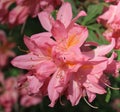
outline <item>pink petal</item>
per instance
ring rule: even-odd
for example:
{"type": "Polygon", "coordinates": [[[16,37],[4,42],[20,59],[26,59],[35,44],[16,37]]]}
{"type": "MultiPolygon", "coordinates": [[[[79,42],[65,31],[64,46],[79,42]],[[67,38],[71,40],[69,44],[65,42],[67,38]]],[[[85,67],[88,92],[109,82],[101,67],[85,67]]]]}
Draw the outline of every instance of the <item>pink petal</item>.
{"type": "Polygon", "coordinates": [[[35,52],[40,55],[41,53],[40,48],[39,50],[37,44],[34,44],[36,43],[29,38],[30,37],[24,36],[24,37],[24,42],[27,47],[31,52],[35,52]]]}
{"type": "Polygon", "coordinates": [[[36,70],[37,74],[38,74],[42,77],[46,78],[47,77],[48,77],[55,72],[56,68],[55,64],[53,62],[49,61],[45,61],[43,62],[36,67],[37,68],[37,72],[36,70]]]}
{"type": "Polygon", "coordinates": [[[87,82],[83,84],[86,89],[93,93],[102,94],[106,93],[105,89],[98,85],[97,83],[93,82],[88,82],[87,84],[87,82]]]}
{"type": "Polygon", "coordinates": [[[41,98],[39,97],[40,98],[36,97],[27,95],[25,95],[21,97],[20,104],[25,107],[29,107],[35,105],[36,105],[41,102],[41,98]]]}
{"type": "MultiPolygon", "coordinates": [[[[45,47],[47,45],[51,45],[52,46],[56,44],[56,42],[51,38],[52,34],[48,32],[42,32],[44,33],[35,34],[31,36],[31,40],[35,42],[38,46],[39,47],[45,47]]],[[[42,49],[41,48],[41,50],[42,50],[42,49]]]]}
{"type": "Polygon", "coordinates": [[[85,11],[80,11],[76,17],[72,19],[72,20],[67,28],[68,30],[72,28],[70,27],[74,27],[73,26],[79,17],[84,16],[86,16],[87,15],[85,11]]]}
{"type": "Polygon", "coordinates": [[[77,105],[78,104],[80,99],[82,96],[82,89],[75,80],[72,80],[69,84],[68,90],[68,94],[67,99],[69,99],[72,104],[72,106],[77,105]]]}
{"type": "Polygon", "coordinates": [[[102,56],[107,54],[114,48],[115,44],[115,40],[113,38],[111,42],[109,45],[105,45],[99,46],[94,50],[95,56],[102,56]]]}
{"type": "Polygon", "coordinates": [[[88,98],[89,102],[91,102],[96,98],[96,94],[89,91],[86,91],[88,98]]]}
{"type": "Polygon", "coordinates": [[[52,44],[56,43],[50,38],[52,35],[52,34],[48,32],[44,32],[36,34],[35,34],[31,36],[31,40],[32,40],[39,46],[43,46],[47,43],[52,44]]]}
{"type": "MultiPolygon", "coordinates": [[[[49,38],[51,37],[51,33],[46,32],[48,33],[44,32],[46,33],[41,33],[33,35],[32,34],[31,40],[36,43],[37,46],[38,46],[42,53],[43,54],[46,56],[47,56],[51,57],[52,47],[57,44],[56,43],[53,39],[49,38]]],[[[37,48],[38,47],[36,47],[36,48],[37,48]]]]}
{"type": "Polygon", "coordinates": [[[12,60],[11,62],[13,66],[24,69],[32,69],[39,64],[44,61],[45,58],[42,56],[41,57],[33,54],[31,53],[28,54],[20,56],[17,57],[12,60]]]}
{"type": "Polygon", "coordinates": [[[59,42],[59,41],[63,41],[65,37],[66,39],[67,37],[67,32],[64,26],[60,21],[55,21],[57,22],[54,22],[51,32],[52,32],[53,36],[55,39],[55,40],[59,42]]]}
{"type": "MultiPolygon", "coordinates": [[[[81,74],[86,76],[88,74],[97,74],[103,72],[107,67],[107,63],[108,63],[106,58],[101,58],[101,61],[98,57],[98,62],[97,60],[88,62],[84,62],[79,69],[79,70],[81,74]]],[[[97,58],[96,57],[96,59],[97,59],[97,58]]]]}
{"type": "Polygon", "coordinates": [[[73,27],[69,30],[68,35],[68,41],[67,42],[68,46],[78,46],[79,47],[84,43],[88,36],[88,31],[86,27],[78,26],[77,25],[73,27]]]}
{"type": "Polygon", "coordinates": [[[70,24],[72,17],[72,8],[70,4],[71,3],[65,2],[67,3],[63,3],[63,4],[59,10],[57,14],[57,20],[60,20],[64,25],[66,27],[70,24]]]}
{"type": "Polygon", "coordinates": [[[53,18],[51,17],[49,13],[45,12],[40,12],[38,15],[40,21],[42,26],[44,26],[42,27],[48,31],[51,31],[53,18]]]}
{"type": "Polygon", "coordinates": [[[53,107],[54,106],[56,101],[62,93],[64,89],[65,88],[67,83],[68,83],[69,77],[67,77],[67,74],[69,76],[69,74],[68,74],[64,71],[60,69],[58,69],[54,74],[51,79],[48,86],[48,95],[51,101],[51,104],[49,106],[53,107]]]}
{"type": "Polygon", "coordinates": [[[27,88],[29,92],[34,94],[39,92],[39,90],[43,84],[43,82],[41,82],[34,76],[27,76],[28,86],[27,88]]]}

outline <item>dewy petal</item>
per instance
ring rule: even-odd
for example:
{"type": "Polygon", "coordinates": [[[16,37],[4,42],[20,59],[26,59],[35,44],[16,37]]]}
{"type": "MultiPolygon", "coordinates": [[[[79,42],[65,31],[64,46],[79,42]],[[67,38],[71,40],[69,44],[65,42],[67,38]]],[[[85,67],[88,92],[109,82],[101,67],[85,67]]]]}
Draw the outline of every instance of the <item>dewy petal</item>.
{"type": "Polygon", "coordinates": [[[73,80],[69,83],[68,92],[67,100],[68,98],[72,104],[72,106],[77,105],[78,104],[80,99],[82,96],[82,88],[78,85],[77,81],[73,80]]]}
{"type": "Polygon", "coordinates": [[[43,85],[43,82],[41,82],[34,76],[27,76],[28,86],[27,88],[29,92],[34,94],[39,92],[40,87],[43,85]]]}
{"type": "Polygon", "coordinates": [[[72,8],[70,4],[71,3],[65,2],[67,3],[63,3],[63,4],[59,10],[57,14],[57,20],[59,20],[64,24],[65,28],[69,25],[72,19],[72,8]]]}
{"type": "Polygon", "coordinates": [[[94,50],[95,56],[103,56],[110,52],[114,47],[115,45],[115,40],[113,38],[111,42],[109,45],[105,45],[99,46],[94,50]]]}
{"type": "Polygon", "coordinates": [[[52,19],[52,15],[51,17],[50,14],[46,12],[42,11],[44,12],[40,12],[38,15],[40,21],[42,26],[44,26],[42,27],[48,31],[51,31],[53,18],[52,19]]]}
{"type": "Polygon", "coordinates": [[[32,69],[43,61],[44,61],[45,58],[42,56],[41,57],[33,54],[31,53],[28,54],[20,56],[17,57],[12,60],[11,62],[13,66],[24,69],[32,69]]]}
{"type": "Polygon", "coordinates": [[[59,41],[63,41],[65,37],[66,39],[67,37],[67,32],[64,26],[60,21],[58,21],[54,22],[54,23],[51,31],[53,36],[55,39],[55,40],[59,42],[59,41]]]}

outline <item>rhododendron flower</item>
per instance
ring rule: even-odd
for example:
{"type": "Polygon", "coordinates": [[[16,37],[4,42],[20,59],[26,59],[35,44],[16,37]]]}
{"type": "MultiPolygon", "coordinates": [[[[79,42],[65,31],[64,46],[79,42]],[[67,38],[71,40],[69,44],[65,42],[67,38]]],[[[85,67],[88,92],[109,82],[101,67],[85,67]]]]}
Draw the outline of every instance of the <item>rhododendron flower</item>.
{"type": "Polygon", "coordinates": [[[4,108],[5,112],[11,112],[14,104],[17,102],[18,98],[18,93],[16,88],[17,86],[17,82],[16,78],[12,77],[5,80],[5,78],[2,83],[0,82],[1,86],[0,90],[1,88],[0,93],[1,93],[0,96],[0,105],[4,108]]]}
{"type": "Polygon", "coordinates": [[[35,0],[33,3],[33,0],[27,0],[29,1],[23,0],[1,0],[0,3],[0,22],[3,24],[7,24],[11,27],[13,27],[13,26],[25,23],[25,22],[28,17],[28,16],[35,17],[36,17],[39,12],[45,10],[45,11],[50,13],[51,12],[52,12],[55,7],[56,9],[56,7],[61,5],[62,1],[63,0],[35,0]],[[12,4],[13,4],[16,3],[16,6],[14,7],[10,10],[9,9],[12,4]]]}
{"type": "Polygon", "coordinates": [[[66,1],[60,8],[57,13],[56,19],[52,18],[50,14],[44,11],[38,14],[42,26],[49,32],[45,32],[33,35],[29,38],[24,36],[24,41],[29,50],[28,54],[18,56],[12,60],[12,65],[22,69],[26,69],[29,71],[26,76],[25,80],[22,80],[20,85],[27,83],[27,92],[32,95],[36,95],[42,97],[48,95],[51,102],[49,106],[53,107],[60,96],[65,95],[69,99],[73,106],[78,104],[81,97],[88,96],[89,102],[92,102],[95,98],[97,94],[102,94],[106,93],[105,89],[106,85],[104,84],[107,79],[105,75],[104,71],[109,69],[107,66],[111,64],[115,58],[113,54],[109,59],[105,56],[114,48],[115,44],[115,40],[111,38],[111,43],[108,45],[99,46],[97,45],[95,49],[84,50],[84,48],[81,49],[81,46],[84,47],[84,44],[88,36],[88,31],[86,27],[77,24],[76,21],[80,16],[84,16],[87,14],[82,10],[76,17],[72,19],[72,9],[70,4],[66,1]]]}
{"type": "Polygon", "coordinates": [[[1,68],[6,65],[7,61],[9,57],[14,57],[15,55],[16,54],[12,51],[10,50],[16,45],[13,43],[8,42],[5,32],[1,30],[0,33],[0,68],[1,68]]]}
{"type": "Polygon", "coordinates": [[[115,38],[116,44],[115,48],[118,49],[120,48],[120,31],[119,33],[120,29],[120,18],[119,17],[120,11],[119,7],[120,9],[120,2],[116,5],[110,5],[109,9],[102,15],[98,17],[98,22],[102,23],[107,29],[103,34],[108,41],[111,41],[111,38],[115,38]]]}
{"type": "MultiPolygon", "coordinates": [[[[55,86],[57,86],[61,85],[60,90],[61,92],[63,91],[65,87],[64,85],[66,85],[69,79],[70,78],[66,75],[68,74],[69,76],[69,71],[73,72],[77,71],[77,70],[80,65],[81,64],[78,64],[84,57],[81,55],[79,47],[81,46],[86,39],[87,37],[87,29],[84,27],[77,25],[74,24],[75,19],[79,18],[77,17],[72,20],[72,15],[70,16],[70,20],[66,15],[67,11],[64,13],[63,18],[60,17],[62,13],[62,9],[63,10],[66,8],[71,15],[72,13],[71,7],[69,3],[64,3],[61,8],[58,12],[58,18],[59,20],[54,21],[52,28],[50,33],[42,33],[35,35],[33,35],[29,41],[26,41],[27,39],[25,38],[25,42],[31,53],[28,54],[24,56],[20,56],[15,58],[12,62],[13,65],[18,67],[21,68],[33,70],[35,69],[37,73],[39,73],[40,76],[38,77],[43,77],[43,80],[45,76],[47,77],[54,73],[49,83],[48,88],[48,93],[51,100],[52,101],[51,106],[54,106],[55,102],[58,98],[60,93],[56,92],[60,89],[59,88],[56,88],[55,90],[55,86]],[[58,82],[61,80],[62,80],[66,83],[62,85],[58,82]],[[53,36],[56,41],[55,41],[49,37],[52,35],[54,35],[53,36]],[[66,28],[69,24],[68,32],[64,25],[67,25],[66,28]],[[56,77],[63,77],[63,79],[59,78],[56,81],[56,77]],[[49,72],[47,68],[52,68],[49,72]],[[30,60],[33,64],[31,66],[30,60]],[[22,60],[20,65],[20,61],[18,60],[22,60]],[[45,73],[44,71],[48,71],[48,74],[47,72],[45,73]],[[62,33],[58,32],[61,31],[62,33]],[[58,75],[59,73],[60,75],[60,76],[58,75]],[[33,46],[32,48],[30,47],[33,46]],[[78,55],[77,57],[75,56],[78,55]],[[53,92],[52,94],[50,93],[53,92]],[[53,94],[54,92],[54,96],[53,94]]],[[[79,15],[79,16],[82,15],[83,12],[82,11],[79,15]]],[[[28,77],[29,79],[31,78],[29,77],[28,77]]],[[[36,79],[35,79],[36,81],[38,80],[36,79]]],[[[42,83],[44,82],[42,81],[41,81],[42,83]]]]}
{"type": "MultiPolygon", "coordinates": [[[[81,58],[83,59],[83,57],[81,55],[76,58],[75,54],[76,55],[80,53],[79,47],[80,47],[87,37],[87,29],[81,26],[75,25],[76,26],[70,28],[69,31],[66,31],[64,24],[59,21],[56,21],[53,26],[52,31],[54,33],[42,33],[35,35],[32,36],[31,39],[25,38],[24,39],[25,42],[30,51],[30,53],[26,55],[16,57],[12,62],[13,65],[18,67],[30,70],[35,70],[38,78],[40,79],[38,80],[35,76],[31,76],[27,77],[29,82],[33,81],[29,87],[31,88],[36,87],[32,84],[35,79],[35,84],[39,85],[39,87],[30,90],[34,90],[31,92],[35,93],[38,92],[44,83],[47,77],[48,77],[53,73],[54,73],[49,83],[48,88],[48,92],[49,96],[52,101],[51,106],[54,105],[55,101],[58,99],[59,95],[57,91],[59,88],[56,91],[54,88],[55,86],[59,86],[61,78],[59,78],[55,81],[54,82],[54,78],[62,76],[66,83],[64,84],[67,84],[67,80],[70,79],[67,77],[67,73],[69,76],[69,70],[74,71],[76,71],[80,65],[77,63],[79,63],[81,58]],[[52,34],[56,40],[56,41],[50,38],[52,34]],[[54,94],[55,95],[51,96],[52,95],[50,90],[52,90],[53,88],[54,94]],[[62,30],[63,32],[63,34],[61,35],[58,30],[62,30]],[[57,30],[55,27],[57,27],[58,26],[57,30]],[[49,71],[48,68],[51,68],[49,71]],[[53,83],[55,83],[54,87],[53,84],[53,83]],[[84,32],[85,34],[85,35],[83,34],[84,32]],[[71,56],[71,57],[69,56],[70,54],[71,56]],[[21,62],[19,61],[20,59],[21,61],[21,62]],[[58,75],[59,73],[60,75],[60,76],[58,75]],[[43,43],[38,43],[41,42],[43,43]]],[[[66,2],[67,5],[63,5],[62,8],[64,9],[68,4],[69,5],[68,10],[71,14],[72,13],[71,6],[67,3],[66,2]],[[70,8],[70,12],[69,10],[70,8]]],[[[63,91],[64,87],[65,88],[63,84],[60,91],[63,91]]],[[[66,15],[66,14],[67,13],[63,14],[66,15]]],[[[71,24],[73,24],[72,21],[71,24]]]]}

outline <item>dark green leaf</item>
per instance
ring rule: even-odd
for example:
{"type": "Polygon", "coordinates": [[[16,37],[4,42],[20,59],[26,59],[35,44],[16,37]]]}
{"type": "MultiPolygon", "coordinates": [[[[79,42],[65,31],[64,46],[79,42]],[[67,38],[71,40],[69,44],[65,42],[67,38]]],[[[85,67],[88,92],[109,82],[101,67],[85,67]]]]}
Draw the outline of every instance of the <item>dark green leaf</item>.
{"type": "Polygon", "coordinates": [[[111,91],[109,87],[107,90],[107,94],[105,100],[107,103],[110,101],[111,95],[111,91]]]}

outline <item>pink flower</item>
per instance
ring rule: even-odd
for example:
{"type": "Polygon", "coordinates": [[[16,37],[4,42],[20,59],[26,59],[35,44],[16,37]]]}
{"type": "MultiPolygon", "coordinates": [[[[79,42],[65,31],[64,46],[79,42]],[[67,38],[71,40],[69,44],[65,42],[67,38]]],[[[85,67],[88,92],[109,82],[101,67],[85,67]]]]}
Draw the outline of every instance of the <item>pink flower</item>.
{"type": "MultiPolygon", "coordinates": [[[[29,50],[28,54],[22,55],[17,57],[12,60],[12,65],[13,65],[19,68],[26,69],[29,71],[26,77],[22,82],[28,84],[26,88],[28,93],[32,95],[36,95],[42,97],[48,95],[51,102],[49,106],[53,107],[60,96],[65,95],[69,99],[73,106],[78,104],[81,97],[88,96],[89,102],[92,102],[95,98],[97,94],[102,94],[106,93],[105,89],[106,85],[104,84],[107,79],[104,75],[105,69],[107,75],[107,70],[109,70],[108,66],[114,61],[113,54],[109,59],[105,56],[114,48],[115,44],[115,40],[111,38],[111,43],[108,45],[98,46],[97,44],[95,49],[88,48],[88,50],[84,50],[84,43],[86,40],[88,35],[88,31],[86,27],[77,24],[76,21],[80,16],[84,16],[87,14],[82,10],[76,17],[72,19],[72,9],[70,4],[66,2],[59,8],[55,21],[50,14],[46,12],[39,13],[39,18],[42,25],[48,32],[39,33],[31,36],[32,38],[24,37],[24,41],[29,50]],[[81,48],[82,45],[82,50],[81,48]]],[[[91,43],[89,46],[91,47],[91,43]]]]}
{"type": "Polygon", "coordinates": [[[3,81],[1,90],[0,99],[0,105],[4,108],[5,112],[11,112],[12,110],[13,105],[17,102],[18,97],[18,93],[16,89],[17,85],[17,81],[16,78],[10,77],[12,78],[9,78],[3,81]]]}
{"type": "Polygon", "coordinates": [[[16,54],[12,51],[10,50],[16,45],[13,43],[8,42],[6,37],[5,32],[4,33],[1,29],[0,34],[0,43],[1,41],[0,50],[0,68],[1,68],[6,65],[7,61],[9,57],[14,57],[15,55],[16,54]]]}
{"type": "Polygon", "coordinates": [[[32,17],[36,17],[39,12],[45,10],[43,11],[49,12],[49,13],[53,11],[54,7],[55,9],[56,7],[61,5],[62,1],[60,0],[35,0],[33,3],[33,0],[25,1],[27,0],[1,0],[0,3],[0,22],[3,24],[7,24],[11,27],[13,27],[17,25],[25,23],[26,19],[30,16],[32,17]],[[14,3],[16,3],[16,6],[14,7],[10,10],[9,11],[10,6],[14,3]]]}
{"type": "Polygon", "coordinates": [[[116,5],[110,5],[109,9],[102,15],[98,17],[98,22],[102,23],[107,29],[103,34],[108,41],[111,41],[111,38],[115,38],[116,43],[115,48],[118,49],[120,48],[120,32],[119,34],[120,28],[120,20],[119,16],[120,12],[119,8],[120,6],[120,2],[116,5]]]}
{"type": "MultiPolygon", "coordinates": [[[[56,101],[59,97],[59,93],[63,93],[62,92],[66,86],[69,80],[69,72],[77,71],[80,65],[80,61],[84,58],[81,54],[79,47],[83,44],[87,37],[87,30],[84,26],[75,25],[75,20],[80,16],[85,14],[84,12],[80,12],[80,13],[77,17],[72,20],[72,12],[71,5],[68,3],[64,3],[58,12],[58,17],[57,15],[58,20],[54,21],[54,23],[49,27],[52,27],[50,32],[43,33],[37,34],[32,36],[31,39],[25,38],[24,39],[25,44],[26,44],[29,49],[30,53],[26,54],[28,55],[19,56],[12,60],[12,64],[17,67],[30,70],[35,70],[34,75],[36,76],[31,76],[27,77],[29,82],[30,82],[29,88],[33,94],[39,92],[39,89],[41,89],[45,83],[44,82],[50,77],[51,77],[49,82],[48,85],[48,94],[51,101],[51,106],[55,106],[54,105],[56,101]],[[62,16],[62,9],[63,11],[66,7],[66,11],[62,16]],[[52,35],[53,37],[56,41],[50,38],[52,35]],[[32,82],[35,80],[35,84],[34,86],[32,82]],[[58,33],[61,31],[63,33],[58,33]],[[49,75],[54,74],[51,76],[49,75]],[[30,88],[34,88],[35,89],[32,89],[30,88]],[[60,17],[63,16],[63,18],[60,17]],[[36,86],[36,90],[35,87],[35,85],[36,86]],[[75,56],[78,55],[77,57],[75,56]],[[57,79],[55,78],[58,77],[57,79]]],[[[47,14],[49,13],[44,12],[40,14],[47,14]]],[[[45,18],[48,19],[50,18],[45,18]]]]}

